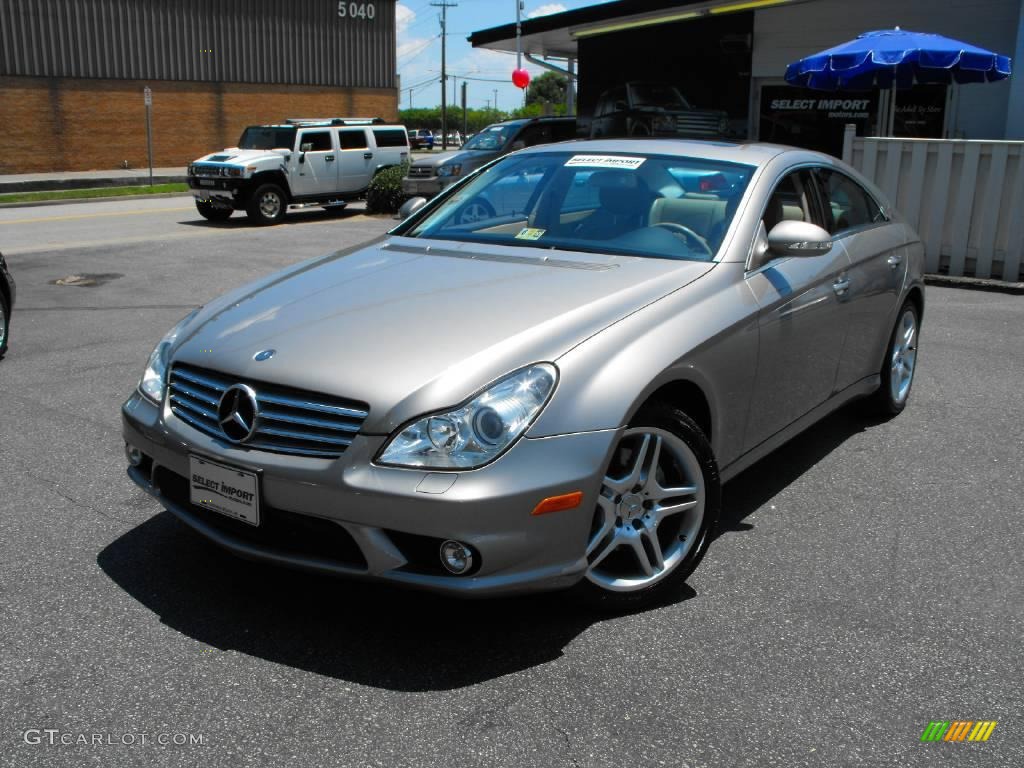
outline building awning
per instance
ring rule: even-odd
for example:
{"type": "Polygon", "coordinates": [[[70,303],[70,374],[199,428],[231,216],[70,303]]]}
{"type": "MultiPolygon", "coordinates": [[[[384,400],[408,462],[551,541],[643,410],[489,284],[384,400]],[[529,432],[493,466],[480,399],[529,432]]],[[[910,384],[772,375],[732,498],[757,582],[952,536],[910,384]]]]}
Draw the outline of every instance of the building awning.
{"type": "MultiPolygon", "coordinates": [[[[585,37],[703,17],[806,1],[801,0],[706,0],[619,0],[521,21],[522,50],[529,54],[559,58],[576,58],[578,54],[578,40],[585,37]]],[[[473,47],[512,52],[516,52],[516,27],[515,22],[472,33],[468,39],[473,47]]]]}

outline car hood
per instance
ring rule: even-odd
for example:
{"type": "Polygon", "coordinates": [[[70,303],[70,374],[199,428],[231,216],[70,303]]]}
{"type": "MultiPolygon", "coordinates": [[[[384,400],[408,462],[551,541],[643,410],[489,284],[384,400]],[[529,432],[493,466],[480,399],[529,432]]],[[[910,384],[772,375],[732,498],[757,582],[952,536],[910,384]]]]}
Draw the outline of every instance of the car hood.
{"type": "Polygon", "coordinates": [[[421,167],[428,167],[437,168],[449,163],[457,163],[465,165],[470,165],[474,168],[484,164],[498,155],[500,151],[473,150],[443,152],[428,158],[418,159],[413,165],[421,167]]]}
{"type": "Polygon", "coordinates": [[[363,401],[371,407],[363,432],[383,435],[422,413],[457,404],[502,375],[535,362],[555,360],[579,343],[631,313],[709,272],[713,263],[599,255],[392,237],[373,245],[312,260],[234,291],[208,304],[184,330],[171,358],[238,376],[363,401]],[[268,361],[256,362],[253,355],[268,348],[276,351],[268,361]]]}
{"type": "Polygon", "coordinates": [[[284,155],[290,154],[290,150],[263,150],[231,148],[222,151],[210,154],[193,162],[229,163],[235,165],[243,165],[268,158],[279,159],[284,155]]]}

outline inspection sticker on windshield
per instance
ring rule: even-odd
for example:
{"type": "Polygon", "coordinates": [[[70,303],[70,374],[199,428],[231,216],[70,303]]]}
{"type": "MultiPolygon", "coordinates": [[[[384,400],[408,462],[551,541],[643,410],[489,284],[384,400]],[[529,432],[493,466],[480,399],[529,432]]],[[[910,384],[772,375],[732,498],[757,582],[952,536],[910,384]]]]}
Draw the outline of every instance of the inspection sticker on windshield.
{"type": "Polygon", "coordinates": [[[616,156],[584,155],[575,155],[565,163],[565,167],[580,167],[578,166],[609,168],[617,168],[633,170],[638,168],[645,162],[645,158],[616,156]]]}
{"type": "Polygon", "coordinates": [[[514,237],[517,239],[529,240],[534,241],[538,240],[545,234],[546,230],[537,228],[524,228],[514,237]]]}

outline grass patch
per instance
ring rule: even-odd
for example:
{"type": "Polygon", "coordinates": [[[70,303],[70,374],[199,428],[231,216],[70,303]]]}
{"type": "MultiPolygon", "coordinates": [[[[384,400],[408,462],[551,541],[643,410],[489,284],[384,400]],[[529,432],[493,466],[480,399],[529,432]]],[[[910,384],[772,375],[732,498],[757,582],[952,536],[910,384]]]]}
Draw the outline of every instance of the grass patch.
{"type": "Polygon", "coordinates": [[[67,199],[85,199],[103,197],[148,195],[189,191],[189,186],[183,182],[152,185],[97,188],[0,194],[0,203],[14,203],[43,201],[67,199]]]}

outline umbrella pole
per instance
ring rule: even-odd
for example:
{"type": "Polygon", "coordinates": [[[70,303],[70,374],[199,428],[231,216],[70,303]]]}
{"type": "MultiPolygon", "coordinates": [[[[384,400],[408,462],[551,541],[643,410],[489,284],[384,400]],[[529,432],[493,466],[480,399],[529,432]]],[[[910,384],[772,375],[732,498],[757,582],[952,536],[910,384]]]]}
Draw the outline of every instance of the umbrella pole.
{"type": "Polygon", "coordinates": [[[895,81],[890,90],[890,97],[888,121],[888,127],[886,135],[889,137],[894,137],[895,114],[896,110],[896,92],[895,81]]]}

